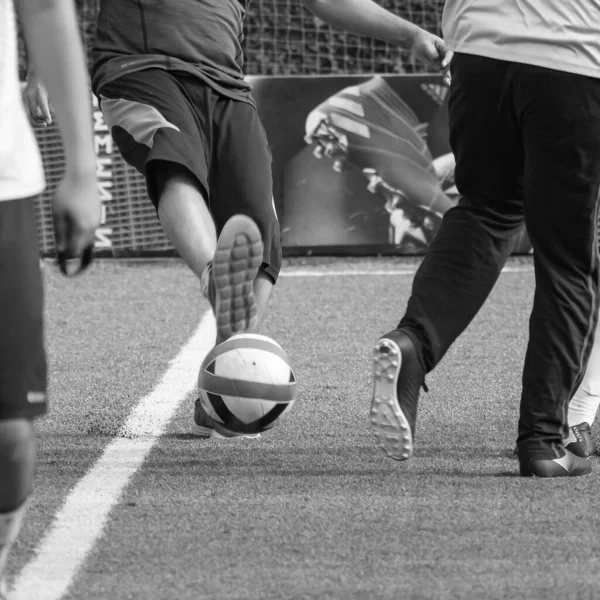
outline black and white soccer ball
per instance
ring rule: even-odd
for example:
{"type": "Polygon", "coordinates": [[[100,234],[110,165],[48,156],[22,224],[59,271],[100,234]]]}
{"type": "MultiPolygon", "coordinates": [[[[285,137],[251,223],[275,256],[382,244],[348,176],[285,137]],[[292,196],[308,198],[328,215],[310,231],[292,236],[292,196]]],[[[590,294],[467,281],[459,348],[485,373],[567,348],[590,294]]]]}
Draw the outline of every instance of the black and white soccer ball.
{"type": "Polygon", "coordinates": [[[244,333],[236,335],[217,345],[207,354],[200,368],[198,379],[198,389],[200,401],[207,414],[226,430],[240,434],[253,434],[260,433],[272,428],[289,413],[296,399],[297,393],[296,381],[289,356],[285,350],[274,340],[264,335],[244,333]]]}

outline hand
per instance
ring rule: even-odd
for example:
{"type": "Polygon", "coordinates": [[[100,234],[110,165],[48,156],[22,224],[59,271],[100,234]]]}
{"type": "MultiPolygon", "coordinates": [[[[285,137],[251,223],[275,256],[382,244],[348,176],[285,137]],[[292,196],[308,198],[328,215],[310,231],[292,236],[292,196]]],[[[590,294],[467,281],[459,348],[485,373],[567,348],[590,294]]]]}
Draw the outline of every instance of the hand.
{"type": "Polygon", "coordinates": [[[418,60],[441,71],[444,67],[444,62],[448,52],[444,42],[441,38],[420,28],[411,41],[410,48],[412,61],[418,60]]]}
{"type": "Polygon", "coordinates": [[[28,76],[26,85],[23,91],[23,101],[32,124],[46,127],[51,124],[53,120],[47,92],[45,87],[37,77],[31,75],[28,76]]]}
{"type": "Polygon", "coordinates": [[[76,258],[83,257],[80,270],[82,270],[89,264],[90,252],[95,240],[95,230],[100,225],[101,207],[97,186],[97,181],[93,168],[85,171],[67,174],[57,189],[53,202],[53,208],[55,243],[61,269],[66,275],[66,260],[76,258]]]}
{"type": "Polygon", "coordinates": [[[450,66],[452,58],[454,53],[451,51],[447,51],[442,62],[443,83],[449,87],[451,84],[451,77],[450,66]]]}

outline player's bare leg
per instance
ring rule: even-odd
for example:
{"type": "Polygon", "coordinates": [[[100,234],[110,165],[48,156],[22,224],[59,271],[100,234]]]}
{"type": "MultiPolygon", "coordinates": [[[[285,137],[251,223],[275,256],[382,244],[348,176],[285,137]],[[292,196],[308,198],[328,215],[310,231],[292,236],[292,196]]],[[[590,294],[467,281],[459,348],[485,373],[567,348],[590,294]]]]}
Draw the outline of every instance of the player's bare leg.
{"type": "Polygon", "coordinates": [[[196,275],[200,279],[205,268],[213,258],[217,243],[216,229],[204,198],[193,175],[182,168],[171,171],[162,189],[158,206],[158,216],[168,238],[188,266],[196,275]]]}
{"type": "Polygon", "coordinates": [[[273,279],[262,269],[260,269],[254,283],[254,293],[256,298],[257,310],[257,327],[260,328],[264,318],[268,304],[274,285],[273,279]]]}
{"type": "Polygon", "coordinates": [[[217,343],[238,331],[255,331],[263,318],[273,286],[273,280],[259,268],[262,260],[262,244],[257,226],[247,217],[236,215],[225,225],[217,244],[216,228],[202,193],[193,175],[182,168],[168,166],[169,174],[161,191],[158,207],[158,215],[167,236],[188,266],[201,281],[208,264],[214,260],[212,271],[216,289],[213,304],[218,323],[217,343]],[[236,290],[239,294],[239,299],[230,297],[236,290]],[[252,282],[253,292],[244,288],[252,282]],[[236,306],[238,299],[241,304],[236,306]]]}
{"type": "MultiPolygon", "coordinates": [[[[168,238],[188,266],[200,280],[208,279],[203,286],[217,318],[217,344],[233,333],[232,327],[235,302],[231,297],[234,292],[241,293],[245,325],[242,330],[255,330],[264,314],[273,285],[272,280],[259,268],[262,260],[262,243],[259,230],[251,219],[239,215],[232,217],[225,226],[218,243],[214,223],[203,196],[194,177],[184,169],[169,167],[170,173],[161,191],[158,207],[159,218],[168,238]],[[241,269],[232,268],[237,256],[240,260],[241,269]],[[250,286],[250,300],[247,289],[238,289],[250,286]],[[210,263],[212,273],[207,269],[210,263]]],[[[213,434],[214,424],[197,400],[195,406],[193,434],[207,438],[213,434]]],[[[259,435],[235,436],[238,437],[259,437],[259,435]]]]}
{"type": "Polygon", "coordinates": [[[34,427],[32,421],[27,419],[0,420],[0,480],[2,484],[0,488],[0,599],[7,590],[2,589],[8,556],[11,548],[18,535],[26,509],[27,501],[32,491],[36,452],[36,439],[34,427]]]}

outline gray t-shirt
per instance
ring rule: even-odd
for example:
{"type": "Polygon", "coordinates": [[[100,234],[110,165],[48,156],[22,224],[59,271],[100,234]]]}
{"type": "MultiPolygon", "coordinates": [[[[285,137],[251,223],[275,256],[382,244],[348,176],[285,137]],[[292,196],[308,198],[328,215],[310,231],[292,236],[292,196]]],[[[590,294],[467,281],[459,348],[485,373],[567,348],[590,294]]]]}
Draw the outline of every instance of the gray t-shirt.
{"type": "Polygon", "coordinates": [[[454,51],[497,59],[529,64],[592,77],[600,78],[600,0],[446,0],[443,16],[443,34],[448,47],[454,51]]]}
{"type": "Polygon", "coordinates": [[[162,68],[167,70],[180,71],[197,76],[219,92],[230,97],[250,101],[250,85],[244,80],[242,47],[243,35],[243,23],[250,0],[101,0],[93,51],[92,84],[94,91],[97,95],[102,86],[125,74],[148,68],[162,68]]]}

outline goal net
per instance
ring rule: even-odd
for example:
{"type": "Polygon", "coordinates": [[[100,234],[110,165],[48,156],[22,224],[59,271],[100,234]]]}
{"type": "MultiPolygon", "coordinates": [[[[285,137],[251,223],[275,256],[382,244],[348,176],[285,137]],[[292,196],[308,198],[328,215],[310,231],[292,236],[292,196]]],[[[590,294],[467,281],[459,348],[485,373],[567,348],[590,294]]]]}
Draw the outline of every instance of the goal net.
{"type": "MultiPolygon", "coordinates": [[[[380,42],[332,29],[303,8],[298,0],[254,0],[246,21],[246,36],[245,43],[246,69],[249,74],[262,75],[314,75],[417,72],[425,67],[411,63],[409,54],[406,50],[380,42]]],[[[441,16],[444,0],[379,0],[379,4],[394,13],[434,33],[441,34],[441,16]]]]}

